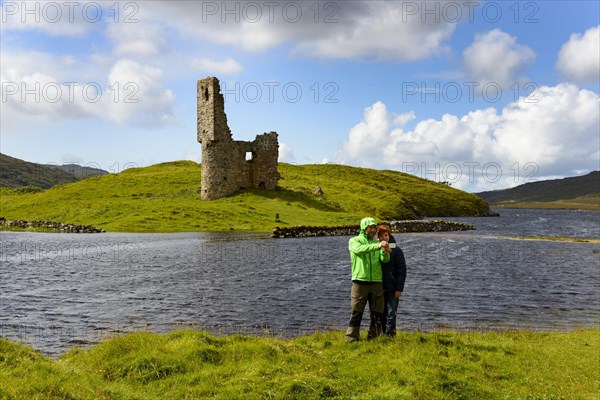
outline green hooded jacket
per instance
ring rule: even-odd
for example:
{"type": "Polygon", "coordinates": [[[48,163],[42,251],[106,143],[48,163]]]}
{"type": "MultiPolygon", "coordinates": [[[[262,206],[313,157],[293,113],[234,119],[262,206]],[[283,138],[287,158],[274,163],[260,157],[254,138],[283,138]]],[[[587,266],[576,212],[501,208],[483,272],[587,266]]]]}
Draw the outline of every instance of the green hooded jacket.
{"type": "Polygon", "coordinates": [[[379,247],[379,241],[367,237],[365,231],[368,226],[376,224],[375,218],[363,218],[360,223],[360,232],[358,236],[354,237],[349,240],[349,248],[352,267],[352,280],[371,282],[382,282],[382,277],[381,262],[389,262],[390,258],[390,254],[384,254],[384,249],[379,247]]]}

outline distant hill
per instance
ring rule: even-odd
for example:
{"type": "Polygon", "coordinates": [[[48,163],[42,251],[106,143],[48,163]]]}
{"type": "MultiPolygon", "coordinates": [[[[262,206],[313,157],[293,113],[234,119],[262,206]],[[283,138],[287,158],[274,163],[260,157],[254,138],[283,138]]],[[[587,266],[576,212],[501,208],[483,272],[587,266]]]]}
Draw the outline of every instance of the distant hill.
{"type": "Polygon", "coordinates": [[[481,192],[475,194],[493,206],[500,207],[527,207],[550,208],[581,208],[598,209],[600,205],[598,202],[600,198],[600,171],[594,171],[586,175],[527,183],[510,189],[481,192]]]}
{"type": "Polygon", "coordinates": [[[55,221],[75,224],[90,225],[110,231],[143,232],[218,231],[270,232],[273,227],[305,225],[334,226],[356,224],[366,215],[385,220],[441,216],[473,216],[490,215],[489,206],[481,198],[449,186],[396,171],[385,171],[329,164],[315,165],[294,165],[279,163],[278,170],[281,176],[278,190],[247,189],[217,200],[200,201],[201,174],[200,165],[191,161],[176,161],[139,168],[129,168],[118,174],[110,174],[36,192],[28,192],[16,189],[0,189],[0,217],[11,219],[55,221]]]}
{"type": "Polygon", "coordinates": [[[87,167],[83,167],[79,165],[75,164],[51,165],[47,164],[42,164],[45,166],[52,169],[59,169],[75,177],[77,181],[88,178],[94,176],[101,176],[109,173],[110,172],[97,168],[87,167]]]}
{"type": "Polygon", "coordinates": [[[47,189],[55,185],[76,182],[89,177],[108,174],[108,172],[100,169],[79,166],[74,164],[56,165],[52,165],[32,163],[5,155],[0,153],[0,187],[9,188],[15,188],[31,186],[47,189]]]}

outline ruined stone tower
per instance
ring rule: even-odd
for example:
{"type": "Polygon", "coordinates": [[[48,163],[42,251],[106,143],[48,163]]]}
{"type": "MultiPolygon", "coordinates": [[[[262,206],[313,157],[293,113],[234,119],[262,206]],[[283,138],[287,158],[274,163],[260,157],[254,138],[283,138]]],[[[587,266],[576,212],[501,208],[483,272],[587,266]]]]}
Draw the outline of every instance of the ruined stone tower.
{"type": "Polygon", "coordinates": [[[233,140],[224,109],[224,99],[220,91],[219,80],[215,77],[207,77],[197,82],[197,105],[198,109],[197,138],[202,145],[201,184],[201,199],[206,200],[211,200],[226,196],[238,190],[251,187],[271,189],[275,189],[279,178],[278,169],[278,144],[277,133],[271,132],[256,136],[255,140],[251,142],[233,140]]]}

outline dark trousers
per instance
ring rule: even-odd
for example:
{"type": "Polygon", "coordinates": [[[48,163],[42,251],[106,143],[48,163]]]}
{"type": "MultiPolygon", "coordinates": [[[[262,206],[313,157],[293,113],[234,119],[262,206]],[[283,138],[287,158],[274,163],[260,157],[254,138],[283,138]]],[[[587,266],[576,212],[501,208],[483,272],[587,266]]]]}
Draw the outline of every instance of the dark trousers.
{"type": "Polygon", "coordinates": [[[394,291],[386,291],[384,297],[384,314],[383,333],[384,333],[390,336],[396,336],[396,322],[397,310],[399,302],[399,299],[395,298],[394,291]]]}
{"type": "Polygon", "coordinates": [[[360,338],[360,327],[366,304],[369,303],[370,317],[370,325],[367,338],[369,340],[381,335],[382,331],[383,314],[384,306],[384,291],[382,283],[378,282],[362,284],[353,283],[351,293],[351,316],[346,334],[346,342],[358,341],[360,338]]]}

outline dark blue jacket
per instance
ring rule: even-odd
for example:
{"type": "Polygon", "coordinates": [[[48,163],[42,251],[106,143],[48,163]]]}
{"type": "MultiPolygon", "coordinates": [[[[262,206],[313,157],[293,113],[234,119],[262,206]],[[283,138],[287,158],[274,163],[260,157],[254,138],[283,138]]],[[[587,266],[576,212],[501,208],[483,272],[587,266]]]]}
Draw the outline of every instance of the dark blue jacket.
{"type": "MultiPolygon", "coordinates": [[[[390,292],[397,291],[403,292],[406,275],[406,266],[404,254],[398,245],[396,248],[392,249],[390,256],[390,261],[387,263],[381,262],[383,285],[385,290],[390,292]]],[[[390,237],[390,243],[396,243],[394,236],[390,237]]]]}

